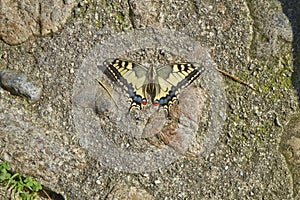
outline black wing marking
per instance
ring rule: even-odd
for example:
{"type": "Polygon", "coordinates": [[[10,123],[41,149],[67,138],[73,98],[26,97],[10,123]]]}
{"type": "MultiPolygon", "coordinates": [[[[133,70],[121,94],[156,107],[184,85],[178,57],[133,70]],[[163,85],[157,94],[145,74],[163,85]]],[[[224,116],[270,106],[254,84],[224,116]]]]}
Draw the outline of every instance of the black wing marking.
{"type": "Polygon", "coordinates": [[[129,94],[130,99],[131,97],[131,105],[130,109],[132,109],[132,107],[140,109],[143,103],[143,106],[146,102],[147,104],[146,96],[145,98],[144,88],[143,88],[146,81],[146,77],[147,71],[143,66],[129,61],[117,59],[112,59],[114,60],[108,60],[104,62],[104,66],[106,64],[107,68],[104,73],[114,81],[118,82],[121,86],[125,88],[125,89],[129,94]]]}
{"type": "Polygon", "coordinates": [[[156,97],[156,101],[158,101],[160,106],[164,108],[168,111],[169,111],[169,106],[173,104],[173,102],[177,100],[176,96],[182,88],[186,87],[199,77],[204,71],[205,70],[203,66],[201,66],[196,63],[178,63],[174,64],[163,67],[157,71],[158,77],[158,83],[160,87],[160,90],[156,97]]]}

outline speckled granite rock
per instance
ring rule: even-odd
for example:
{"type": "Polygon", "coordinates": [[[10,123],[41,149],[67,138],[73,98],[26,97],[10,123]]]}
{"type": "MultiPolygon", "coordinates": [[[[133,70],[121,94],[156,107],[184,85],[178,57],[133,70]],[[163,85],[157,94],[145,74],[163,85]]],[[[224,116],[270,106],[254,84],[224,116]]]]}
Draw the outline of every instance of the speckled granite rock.
{"type": "Polygon", "coordinates": [[[71,16],[72,12],[71,11],[77,1],[72,0],[64,1],[57,1],[53,0],[49,1],[29,0],[21,1],[13,1],[5,0],[1,1],[0,18],[0,37],[6,42],[10,44],[17,44],[21,43],[25,41],[33,35],[38,36],[56,32],[66,23],[67,19],[71,16]]]}
{"type": "MultiPolygon", "coordinates": [[[[21,67],[24,72],[38,78],[43,85],[44,94],[37,104],[33,105],[0,89],[0,138],[1,159],[9,161],[11,166],[21,174],[33,176],[52,189],[71,199],[94,199],[130,197],[129,193],[156,199],[293,199],[295,186],[290,164],[277,149],[284,134],[283,130],[293,115],[299,113],[298,100],[291,79],[291,75],[297,75],[293,71],[293,60],[291,27],[282,11],[280,2],[276,0],[267,1],[263,0],[251,1],[240,0],[234,1],[156,1],[146,2],[113,0],[86,2],[85,10],[64,27],[62,31],[51,38],[41,38],[30,44],[23,44],[16,48],[2,44],[6,56],[1,56],[8,69],[17,70],[21,67]],[[74,81],[83,62],[94,48],[119,30],[127,32],[134,27],[151,27],[175,29],[200,42],[210,53],[217,66],[254,85],[256,92],[226,78],[226,92],[227,118],[219,139],[211,152],[205,158],[194,153],[204,138],[201,131],[205,131],[207,124],[202,123],[193,146],[189,146],[189,150],[195,150],[179,156],[177,160],[162,168],[146,173],[125,173],[106,166],[105,160],[99,161],[93,157],[80,146],[74,125],[72,109],[72,90],[74,81]],[[35,63],[29,65],[21,63],[35,63]]],[[[111,141],[125,149],[136,151],[134,147],[138,138],[132,138],[129,143],[121,129],[117,134],[114,127],[107,127],[111,141]]],[[[108,55],[114,55],[113,47],[120,44],[110,42],[111,47],[106,49],[108,55]]],[[[285,140],[293,149],[298,150],[296,140],[285,140]]],[[[93,87],[100,86],[94,79],[88,79],[93,87]]],[[[181,53],[177,53],[174,49],[169,50],[180,57],[181,53]]],[[[144,59],[147,54],[136,54],[144,59]]],[[[114,159],[114,154],[110,154],[110,159],[114,159]]],[[[100,134],[96,129],[94,136],[100,134]]],[[[100,141],[93,141],[96,146],[100,141]]],[[[164,47],[157,45],[157,49],[164,47]]],[[[111,119],[105,117],[103,121],[111,119]]]]}
{"type": "Polygon", "coordinates": [[[299,199],[300,195],[300,166],[299,168],[300,162],[300,120],[298,116],[298,119],[296,119],[290,122],[287,126],[285,130],[284,129],[285,134],[282,138],[280,149],[280,150],[283,154],[288,164],[293,177],[293,183],[294,187],[293,187],[295,198],[295,199],[299,199]]]}
{"type": "Polygon", "coordinates": [[[25,96],[28,100],[34,102],[40,99],[42,92],[42,88],[36,84],[28,80],[26,75],[22,73],[14,71],[8,70],[0,70],[0,86],[9,91],[13,94],[21,96],[25,96]]]}

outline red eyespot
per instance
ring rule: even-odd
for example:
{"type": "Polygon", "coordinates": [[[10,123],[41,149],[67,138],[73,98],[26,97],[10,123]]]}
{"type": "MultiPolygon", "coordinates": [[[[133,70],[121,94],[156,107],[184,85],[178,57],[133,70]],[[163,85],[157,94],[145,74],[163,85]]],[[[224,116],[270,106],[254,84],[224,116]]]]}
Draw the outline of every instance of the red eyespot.
{"type": "Polygon", "coordinates": [[[142,105],[146,105],[147,104],[147,100],[145,99],[146,98],[142,99],[142,103],[141,101],[142,105]]]}
{"type": "Polygon", "coordinates": [[[156,99],[153,103],[154,106],[158,106],[159,105],[159,101],[157,100],[156,99]]]}

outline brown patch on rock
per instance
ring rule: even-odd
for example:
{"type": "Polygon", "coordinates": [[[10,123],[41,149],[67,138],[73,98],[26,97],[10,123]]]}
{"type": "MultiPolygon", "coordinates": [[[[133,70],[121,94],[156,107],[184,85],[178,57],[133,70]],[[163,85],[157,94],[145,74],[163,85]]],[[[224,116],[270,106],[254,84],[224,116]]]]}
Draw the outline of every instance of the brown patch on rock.
{"type": "Polygon", "coordinates": [[[0,16],[2,16],[0,19],[0,38],[4,40],[7,43],[12,45],[19,44],[25,41],[34,35],[44,35],[56,32],[65,24],[67,20],[70,16],[72,12],[71,11],[74,6],[76,2],[72,0],[64,1],[37,1],[33,0],[27,1],[7,1],[1,2],[0,16]]]}

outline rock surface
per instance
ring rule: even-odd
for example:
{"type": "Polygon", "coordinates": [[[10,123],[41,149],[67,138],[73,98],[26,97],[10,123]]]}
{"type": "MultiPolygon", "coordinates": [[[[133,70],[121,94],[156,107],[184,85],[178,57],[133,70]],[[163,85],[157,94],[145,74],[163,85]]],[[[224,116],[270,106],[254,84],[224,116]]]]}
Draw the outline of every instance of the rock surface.
{"type": "MultiPolygon", "coordinates": [[[[13,47],[2,42],[1,67],[30,74],[29,78],[43,84],[43,95],[37,104],[31,104],[0,89],[0,159],[8,161],[13,169],[23,175],[31,176],[41,181],[45,186],[70,199],[136,198],[161,199],[166,198],[175,199],[296,199],[299,195],[298,172],[298,130],[293,123],[288,123],[294,117],[299,115],[299,100],[292,81],[292,76],[298,77],[297,68],[293,68],[293,62],[300,57],[292,51],[299,43],[296,37],[299,33],[293,33],[288,18],[284,15],[281,6],[288,6],[288,12],[296,8],[296,1],[288,1],[288,5],[275,0],[267,1],[262,0],[254,1],[161,1],[157,0],[144,2],[115,0],[84,2],[76,9],[76,14],[62,30],[51,38],[40,38],[33,42],[13,47]],[[106,55],[115,55],[115,46],[121,45],[137,59],[145,60],[150,56],[145,53],[132,49],[126,49],[136,38],[123,41],[124,35],[115,32],[130,32],[134,27],[139,28],[145,27],[174,29],[198,42],[209,51],[218,68],[222,69],[252,84],[258,91],[253,91],[242,85],[224,77],[226,88],[227,119],[213,149],[205,156],[199,155],[202,149],[206,129],[213,121],[209,117],[212,110],[210,104],[215,96],[206,94],[207,84],[203,88],[203,95],[209,99],[203,112],[196,138],[185,153],[169,165],[149,172],[130,173],[115,170],[107,166],[104,160],[99,161],[83,146],[77,134],[72,109],[73,86],[79,72],[86,68],[82,63],[101,65],[96,59],[89,62],[84,59],[90,58],[91,51],[97,59],[97,45],[107,42],[106,55]],[[112,35],[117,36],[114,41],[108,42],[112,35]]],[[[138,152],[161,148],[130,136],[113,126],[106,126],[105,130],[111,142],[124,151],[138,152]]],[[[90,74],[80,78],[90,83],[81,94],[88,94],[85,101],[79,102],[87,107],[87,116],[94,115],[104,122],[111,120],[104,115],[96,116],[94,109],[97,95],[108,96],[102,99],[103,105],[114,106],[113,102],[106,103],[110,98],[105,90],[101,93],[92,93],[99,85],[96,81],[98,71],[89,72],[90,74]]],[[[182,60],[180,48],[175,47],[167,50],[173,54],[165,53],[163,43],[158,43],[156,49],[158,61],[165,64],[174,57],[182,60]]],[[[12,39],[6,39],[1,31],[2,38],[7,42],[24,41],[27,37],[17,35],[12,39]]],[[[27,10],[36,10],[36,4],[15,4],[25,6],[21,13],[27,10]]],[[[117,105],[127,105],[121,99],[116,99],[117,105]]],[[[153,40],[160,37],[159,32],[154,32],[153,40]]],[[[110,90],[111,84],[101,79],[110,90]]],[[[96,139],[100,131],[95,130],[94,135],[96,139]]],[[[99,141],[94,140],[94,144],[104,145],[99,141]]],[[[126,53],[118,55],[128,58],[126,53]]],[[[183,48],[187,43],[180,43],[183,48]]],[[[12,4],[7,1],[6,7],[12,4]]],[[[110,156],[110,161],[116,157],[110,156]]],[[[289,15],[290,23],[293,18],[289,15]]],[[[34,29],[33,33],[40,33],[34,29]]]]}
{"type": "Polygon", "coordinates": [[[33,35],[38,36],[44,36],[44,35],[57,32],[66,22],[69,17],[71,16],[72,12],[71,12],[76,2],[72,0],[64,1],[58,1],[54,0],[48,1],[31,0],[19,1],[13,1],[5,0],[1,1],[0,20],[0,38],[9,44],[19,44],[25,41],[33,35]]]}

